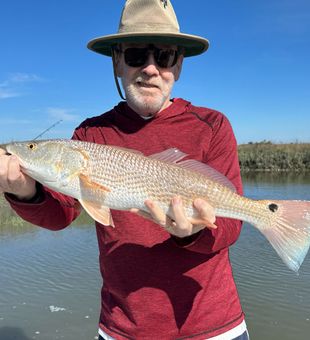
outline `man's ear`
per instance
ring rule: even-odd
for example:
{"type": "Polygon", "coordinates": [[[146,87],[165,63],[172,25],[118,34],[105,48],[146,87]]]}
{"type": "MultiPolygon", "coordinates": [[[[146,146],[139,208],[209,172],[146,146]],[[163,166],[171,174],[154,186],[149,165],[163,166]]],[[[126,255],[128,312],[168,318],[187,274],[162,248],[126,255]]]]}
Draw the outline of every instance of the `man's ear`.
{"type": "Polygon", "coordinates": [[[182,55],[181,54],[178,58],[177,62],[175,66],[174,77],[175,75],[175,80],[176,82],[179,78],[181,73],[182,67],[184,56],[182,55]]]}

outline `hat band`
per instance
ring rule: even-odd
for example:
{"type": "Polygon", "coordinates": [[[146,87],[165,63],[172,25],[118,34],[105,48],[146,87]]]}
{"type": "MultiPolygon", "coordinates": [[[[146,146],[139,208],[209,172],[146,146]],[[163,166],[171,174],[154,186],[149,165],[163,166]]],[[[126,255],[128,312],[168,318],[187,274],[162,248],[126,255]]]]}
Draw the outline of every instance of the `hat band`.
{"type": "Polygon", "coordinates": [[[166,25],[161,23],[159,24],[148,24],[144,23],[146,24],[142,24],[131,26],[125,25],[127,26],[120,27],[118,33],[155,33],[153,34],[160,33],[180,33],[179,29],[174,26],[170,25],[166,25]]]}

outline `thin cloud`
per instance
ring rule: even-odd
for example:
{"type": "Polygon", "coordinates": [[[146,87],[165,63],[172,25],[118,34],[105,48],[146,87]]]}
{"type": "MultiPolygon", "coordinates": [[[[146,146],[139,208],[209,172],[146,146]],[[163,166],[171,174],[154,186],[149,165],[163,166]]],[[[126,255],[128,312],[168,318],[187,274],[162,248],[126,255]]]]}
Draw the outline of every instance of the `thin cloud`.
{"type": "Polygon", "coordinates": [[[2,89],[0,86],[0,100],[3,99],[11,98],[15,97],[19,97],[21,94],[11,89],[3,87],[2,89]]]}
{"type": "Polygon", "coordinates": [[[19,73],[11,73],[8,77],[8,78],[1,82],[0,83],[0,100],[2,100],[10,98],[19,97],[24,95],[24,90],[22,93],[19,89],[24,86],[24,84],[36,82],[40,82],[44,81],[44,79],[35,74],[19,73]]]}
{"type": "Polygon", "coordinates": [[[74,109],[70,109],[53,107],[49,107],[47,110],[47,112],[50,118],[70,122],[78,121],[79,120],[79,116],[71,113],[75,111],[74,109]]]}
{"type": "Polygon", "coordinates": [[[8,80],[11,83],[18,83],[35,82],[40,82],[44,80],[44,79],[35,74],[19,73],[11,73],[8,80]]]}

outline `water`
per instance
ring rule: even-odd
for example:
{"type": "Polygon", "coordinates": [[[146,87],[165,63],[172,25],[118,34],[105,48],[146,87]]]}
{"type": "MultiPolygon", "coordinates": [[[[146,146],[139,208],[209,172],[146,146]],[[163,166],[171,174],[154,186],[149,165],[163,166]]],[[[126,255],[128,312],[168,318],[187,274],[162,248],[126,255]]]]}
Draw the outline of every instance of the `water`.
{"type": "MultiPolygon", "coordinates": [[[[7,222],[0,226],[0,340],[52,340],[56,339],[75,340],[96,339],[99,311],[101,280],[99,274],[97,241],[94,227],[91,221],[83,217],[71,227],[59,232],[50,232],[27,224],[13,227],[7,222]]],[[[262,235],[250,225],[245,224],[240,238],[230,251],[236,281],[252,340],[308,340],[310,331],[310,255],[308,254],[298,274],[288,270],[262,235]]],[[[244,175],[245,195],[254,198],[295,199],[310,199],[310,175],[281,174],[244,175]]]]}
{"type": "Polygon", "coordinates": [[[56,339],[77,340],[96,339],[98,324],[101,281],[99,275],[97,243],[94,226],[87,225],[70,227],[63,231],[57,232],[52,232],[36,228],[23,234],[5,237],[0,239],[0,266],[1,270],[0,283],[0,340],[28,340],[33,339],[52,340],[56,339]]]}
{"type": "MultiPolygon", "coordinates": [[[[231,254],[235,277],[251,338],[255,340],[308,340],[310,336],[310,253],[306,258],[297,275],[285,266],[270,245],[260,233],[250,225],[245,224],[238,242],[232,247],[231,254]]],[[[252,198],[259,199],[271,198],[276,199],[299,199],[310,200],[310,175],[286,174],[261,174],[244,176],[245,195],[252,198]]]]}

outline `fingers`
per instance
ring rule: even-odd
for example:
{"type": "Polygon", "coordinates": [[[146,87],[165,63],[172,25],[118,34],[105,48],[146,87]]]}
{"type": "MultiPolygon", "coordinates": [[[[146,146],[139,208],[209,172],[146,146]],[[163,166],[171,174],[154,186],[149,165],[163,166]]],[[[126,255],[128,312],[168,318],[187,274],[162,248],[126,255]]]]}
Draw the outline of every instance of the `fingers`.
{"type": "Polygon", "coordinates": [[[186,215],[185,210],[183,206],[183,203],[180,197],[177,196],[172,199],[171,203],[172,209],[175,219],[175,227],[177,227],[182,235],[186,235],[187,236],[192,234],[193,230],[193,222],[189,221],[186,215]]]}
{"type": "Polygon", "coordinates": [[[146,207],[149,209],[150,213],[154,220],[155,221],[162,226],[165,227],[167,223],[167,216],[161,208],[154,202],[150,200],[146,200],[145,203],[146,207]]]}
{"type": "Polygon", "coordinates": [[[14,186],[14,184],[20,177],[20,172],[19,163],[16,157],[12,156],[8,156],[2,155],[0,159],[0,186],[3,192],[9,190],[12,185],[14,186]]]}
{"type": "Polygon", "coordinates": [[[149,200],[145,202],[145,204],[148,208],[150,212],[149,213],[135,208],[130,209],[130,212],[134,213],[142,217],[158,224],[165,228],[166,230],[172,234],[175,234],[173,230],[173,227],[175,227],[176,223],[162,212],[162,210],[153,202],[149,200]]]}
{"type": "Polygon", "coordinates": [[[132,209],[129,211],[133,212],[158,224],[165,228],[170,233],[179,237],[183,237],[191,235],[205,228],[216,229],[217,227],[214,223],[216,219],[214,209],[211,205],[204,200],[200,199],[196,199],[193,204],[198,213],[196,218],[188,218],[186,214],[186,210],[183,205],[182,199],[176,195],[171,201],[171,211],[174,217],[174,220],[167,216],[166,214],[157,203],[151,200],[145,200],[145,206],[149,209],[149,213],[136,209],[132,209]]]}
{"type": "Polygon", "coordinates": [[[0,155],[0,191],[3,192],[4,192],[7,186],[7,180],[8,168],[8,164],[9,160],[7,156],[4,155],[6,154],[2,152],[5,150],[0,149],[1,154],[0,155]]]}
{"type": "Polygon", "coordinates": [[[188,218],[181,198],[177,196],[172,198],[171,205],[171,210],[175,220],[170,219],[160,207],[154,202],[148,199],[145,203],[146,207],[148,208],[153,219],[155,221],[162,226],[167,229],[170,233],[180,237],[185,237],[197,232],[206,227],[210,229],[215,229],[218,227],[214,224],[215,218],[214,208],[209,204],[205,201],[201,199],[196,199],[194,202],[194,207],[198,213],[198,217],[194,218],[188,218]]]}
{"type": "MultiPolygon", "coordinates": [[[[183,212],[181,207],[182,203],[176,197],[174,201],[170,203],[173,205],[177,205],[176,210],[179,211],[181,216],[178,216],[174,221],[168,216],[165,213],[159,206],[159,205],[154,202],[150,200],[145,201],[145,205],[149,210],[153,220],[156,223],[160,225],[168,231],[169,233],[179,237],[183,237],[188,236],[192,234],[192,225],[186,218],[183,212]]],[[[178,215],[178,211],[177,214],[178,215]]]]}
{"type": "Polygon", "coordinates": [[[21,171],[18,159],[16,156],[9,156],[2,152],[5,150],[0,149],[0,191],[1,193],[5,192],[14,194],[21,199],[26,199],[30,198],[35,195],[36,190],[35,185],[35,181],[31,178],[23,174],[21,171]]]}
{"type": "Polygon", "coordinates": [[[10,158],[9,156],[8,167],[8,171],[7,180],[9,185],[12,184],[16,183],[16,182],[21,180],[22,173],[21,172],[19,162],[16,156],[11,156],[10,158]]]}
{"type": "Polygon", "coordinates": [[[216,229],[217,227],[214,223],[216,219],[214,208],[206,201],[198,198],[194,200],[193,205],[196,210],[197,210],[199,217],[200,218],[192,218],[190,219],[191,223],[196,224],[203,224],[207,227],[211,229],[216,229]]]}

